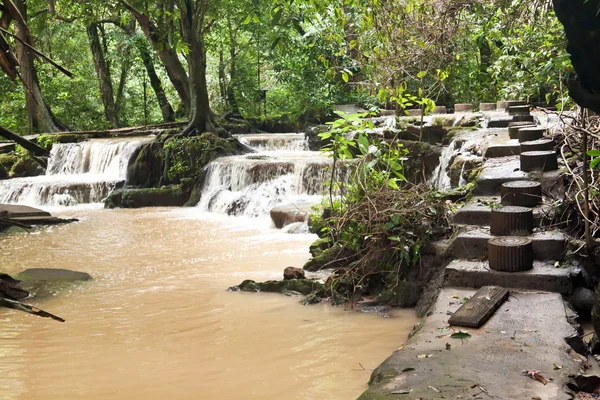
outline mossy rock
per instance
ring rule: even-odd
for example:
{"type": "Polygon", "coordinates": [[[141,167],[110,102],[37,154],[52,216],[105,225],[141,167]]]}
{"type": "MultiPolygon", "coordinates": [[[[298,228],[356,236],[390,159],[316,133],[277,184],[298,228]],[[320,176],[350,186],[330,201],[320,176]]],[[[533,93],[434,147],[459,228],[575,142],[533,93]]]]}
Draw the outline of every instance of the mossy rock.
{"type": "Polygon", "coordinates": [[[0,179],[4,179],[9,177],[13,166],[19,159],[15,154],[0,154],[0,179]],[[4,172],[4,177],[3,175],[4,172]]]}
{"type": "Polygon", "coordinates": [[[435,126],[450,127],[451,127],[455,124],[456,120],[457,119],[453,116],[437,116],[432,118],[431,124],[435,126]]]}
{"type": "Polygon", "coordinates": [[[396,284],[390,284],[381,292],[377,298],[378,302],[394,307],[414,307],[417,303],[423,290],[415,283],[405,281],[401,281],[396,284]]]}
{"type": "Polygon", "coordinates": [[[474,171],[478,171],[483,164],[483,160],[479,157],[459,155],[455,157],[450,169],[451,186],[455,187],[459,185],[461,178],[468,182],[470,177],[470,174],[474,171]]]}
{"type": "Polygon", "coordinates": [[[318,256],[324,251],[331,246],[331,243],[329,239],[325,238],[320,238],[311,244],[309,248],[309,252],[311,253],[312,257],[316,257],[318,256]]]}
{"type": "Polygon", "coordinates": [[[115,190],[109,195],[105,201],[105,208],[128,208],[157,207],[161,206],[168,207],[181,207],[186,203],[190,195],[189,191],[186,190],[180,185],[155,188],[149,188],[135,189],[127,188],[115,190]]]}
{"type": "Polygon", "coordinates": [[[28,157],[20,157],[17,161],[12,167],[10,171],[10,175],[14,178],[19,177],[29,177],[43,175],[45,174],[45,169],[36,161],[32,158],[28,157]]]}
{"type": "Polygon", "coordinates": [[[78,143],[86,140],[90,138],[90,136],[81,134],[65,133],[61,133],[59,134],[43,134],[37,137],[37,143],[42,147],[49,149],[51,148],[53,144],[60,143],[78,143]]]}
{"type": "Polygon", "coordinates": [[[350,259],[354,254],[353,252],[345,248],[343,248],[335,244],[334,246],[323,251],[317,256],[312,258],[305,264],[303,268],[308,271],[317,271],[323,268],[338,268],[346,266],[351,261],[350,259]]]}

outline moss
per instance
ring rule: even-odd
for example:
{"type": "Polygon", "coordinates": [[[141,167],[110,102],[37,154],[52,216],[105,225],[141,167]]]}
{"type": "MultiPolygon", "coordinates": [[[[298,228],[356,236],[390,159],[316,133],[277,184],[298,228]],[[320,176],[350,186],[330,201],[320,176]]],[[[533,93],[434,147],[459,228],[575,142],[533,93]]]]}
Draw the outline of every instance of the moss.
{"type": "Polygon", "coordinates": [[[43,175],[45,173],[45,169],[35,160],[27,155],[22,157],[18,158],[17,162],[12,165],[10,172],[10,177],[26,177],[43,175]]]}
{"type": "Polygon", "coordinates": [[[390,284],[381,292],[377,298],[378,302],[394,307],[411,307],[415,305],[420,297],[422,290],[418,285],[405,281],[401,281],[397,283],[390,284]]]}
{"type": "Polygon", "coordinates": [[[318,256],[325,250],[331,246],[331,243],[329,239],[325,238],[320,238],[311,244],[309,248],[309,252],[311,253],[312,257],[316,257],[318,256]]]}
{"type": "Polygon", "coordinates": [[[19,158],[16,155],[12,154],[0,154],[0,179],[4,179],[9,177],[14,164],[18,161],[19,158]]]}
{"type": "Polygon", "coordinates": [[[68,133],[62,133],[60,134],[43,134],[37,137],[37,141],[38,145],[47,149],[51,148],[53,144],[60,143],[78,143],[86,140],[91,137],[88,135],[76,134],[68,133]]]}
{"type": "Polygon", "coordinates": [[[349,261],[349,259],[354,253],[347,249],[340,246],[334,246],[323,251],[317,256],[312,258],[304,265],[304,269],[308,271],[317,271],[323,268],[338,268],[347,265],[349,261]]]}
{"type": "Polygon", "coordinates": [[[163,206],[168,207],[176,207],[183,206],[189,198],[189,191],[185,189],[181,184],[174,186],[168,186],[157,188],[140,188],[142,189],[129,188],[119,189],[112,192],[105,201],[105,208],[130,208],[153,207],[163,206]]]}
{"type": "Polygon", "coordinates": [[[432,122],[431,120],[432,125],[437,126],[448,127],[452,127],[457,119],[453,116],[436,116],[438,117],[433,117],[432,122]]]}

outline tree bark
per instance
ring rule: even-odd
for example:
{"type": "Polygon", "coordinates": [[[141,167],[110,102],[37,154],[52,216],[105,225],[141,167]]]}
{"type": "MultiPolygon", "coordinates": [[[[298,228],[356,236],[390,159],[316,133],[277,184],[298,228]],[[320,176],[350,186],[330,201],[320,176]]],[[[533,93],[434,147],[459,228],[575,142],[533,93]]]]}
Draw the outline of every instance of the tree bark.
{"type": "Polygon", "coordinates": [[[160,33],[158,29],[148,16],[142,13],[126,1],[122,0],[120,2],[134,15],[146,37],[153,46],[167,72],[168,76],[179,96],[185,110],[190,110],[190,86],[188,76],[175,51],[168,43],[161,39],[160,33]]]}
{"type": "Polygon", "coordinates": [[[180,5],[183,39],[189,46],[188,60],[189,80],[190,104],[190,121],[187,127],[184,129],[183,134],[191,135],[194,134],[198,135],[205,132],[215,132],[216,128],[211,120],[211,116],[209,100],[206,77],[206,68],[207,64],[206,55],[206,50],[204,46],[203,29],[203,10],[195,10],[194,0],[182,0],[180,5]]]}
{"type": "Polygon", "coordinates": [[[173,109],[162,87],[162,84],[155,70],[151,55],[145,43],[143,43],[138,45],[138,49],[143,63],[146,69],[152,87],[154,91],[161,110],[164,122],[171,122],[175,121],[175,117],[173,109]]]}
{"type": "Polygon", "coordinates": [[[19,75],[24,87],[28,120],[31,128],[36,132],[52,133],[68,129],[64,124],[60,123],[52,113],[49,107],[44,100],[41,91],[34,63],[35,53],[23,43],[33,46],[26,21],[27,21],[27,12],[24,0],[14,0],[14,5],[16,6],[23,17],[23,21],[14,20],[14,31],[17,38],[16,45],[16,52],[18,61],[21,68],[19,75]]]}
{"type": "Polygon", "coordinates": [[[91,23],[87,28],[87,32],[90,45],[90,49],[93,57],[95,68],[99,83],[99,87],[104,108],[105,117],[112,127],[113,128],[118,128],[119,124],[117,111],[115,104],[113,89],[110,70],[106,61],[104,51],[100,41],[98,30],[98,25],[95,23],[91,23]]]}

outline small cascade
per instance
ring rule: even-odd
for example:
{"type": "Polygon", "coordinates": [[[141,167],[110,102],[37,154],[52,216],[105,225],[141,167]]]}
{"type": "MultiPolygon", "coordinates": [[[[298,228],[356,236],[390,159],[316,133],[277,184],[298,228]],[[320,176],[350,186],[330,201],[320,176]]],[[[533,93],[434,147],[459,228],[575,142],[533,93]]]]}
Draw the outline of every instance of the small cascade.
{"type": "Polygon", "coordinates": [[[119,140],[108,140],[103,139],[87,141],[80,143],[57,144],[53,146],[45,175],[34,177],[0,180],[0,203],[29,205],[34,206],[71,206],[79,204],[99,203],[115,188],[118,183],[124,181],[126,177],[129,159],[139,145],[149,139],[119,140]]]}
{"type": "Polygon", "coordinates": [[[287,133],[284,134],[253,134],[237,135],[238,140],[259,152],[280,150],[297,151],[309,151],[308,138],[302,133],[293,134],[287,133]]]}
{"type": "Polygon", "coordinates": [[[444,148],[440,157],[440,161],[438,165],[435,169],[429,181],[430,185],[440,191],[451,188],[451,179],[449,174],[452,163],[458,155],[467,153],[470,154],[469,148],[472,147],[472,142],[460,139],[458,140],[453,140],[448,147],[444,148]]]}
{"type": "Polygon", "coordinates": [[[330,160],[318,152],[304,151],[300,152],[278,151],[242,156],[223,157],[212,162],[208,165],[201,200],[198,206],[205,211],[231,215],[252,217],[267,216],[272,208],[279,204],[293,202],[313,196],[320,196],[323,190],[323,185],[327,178],[326,169],[330,160]]]}

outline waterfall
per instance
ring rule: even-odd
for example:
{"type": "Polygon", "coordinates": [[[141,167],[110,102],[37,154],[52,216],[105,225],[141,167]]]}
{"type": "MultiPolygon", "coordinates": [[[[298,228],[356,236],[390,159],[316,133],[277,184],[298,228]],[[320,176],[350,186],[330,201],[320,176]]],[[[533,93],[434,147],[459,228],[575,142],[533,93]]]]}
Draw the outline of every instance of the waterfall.
{"type": "Polygon", "coordinates": [[[311,197],[320,195],[323,191],[323,185],[327,178],[326,170],[330,160],[317,152],[304,152],[271,152],[273,157],[255,155],[226,157],[215,160],[208,165],[201,200],[198,206],[205,211],[231,215],[254,217],[269,215],[270,210],[278,204],[304,200],[311,197]]]}
{"type": "Polygon", "coordinates": [[[101,139],[79,143],[57,144],[53,146],[45,175],[34,177],[0,180],[0,203],[21,204],[36,206],[70,206],[89,203],[99,203],[113,190],[118,183],[125,180],[127,172],[127,167],[130,157],[144,139],[128,140],[109,140],[101,139]]]}
{"type": "Polygon", "coordinates": [[[236,136],[241,142],[260,152],[277,150],[300,151],[307,151],[309,148],[308,143],[308,139],[303,133],[291,134],[288,133],[284,134],[262,134],[240,135],[236,136]]]}
{"type": "MultiPolygon", "coordinates": [[[[429,182],[431,186],[438,190],[445,190],[451,188],[451,179],[449,175],[451,165],[457,155],[465,153],[470,153],[469,149],[473,143],[460,139],[462,140],[453,140],[448,147],[444,148],[440,157],[440,162],[433,172],[429,182]]],[[[461,175],[462,177],[462,170],[461,175]]]]}

